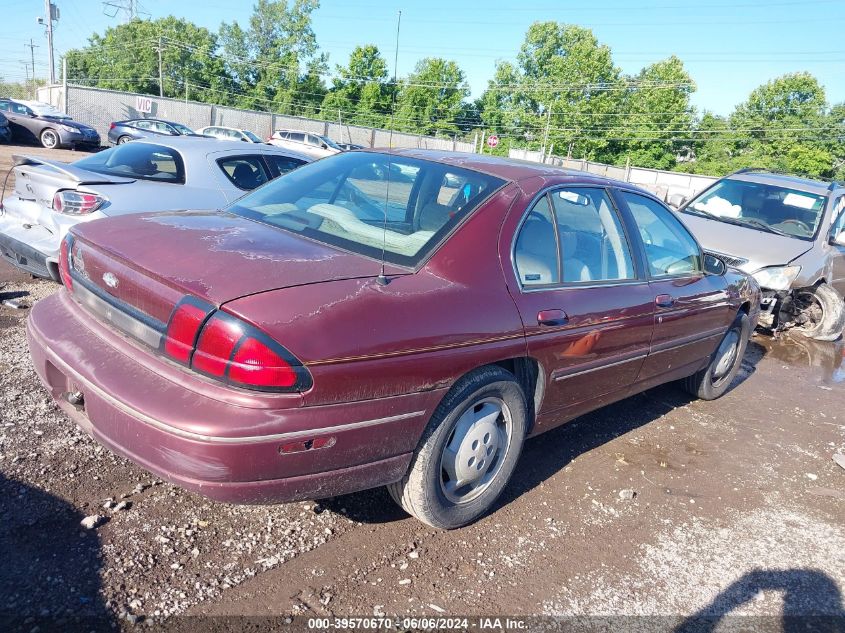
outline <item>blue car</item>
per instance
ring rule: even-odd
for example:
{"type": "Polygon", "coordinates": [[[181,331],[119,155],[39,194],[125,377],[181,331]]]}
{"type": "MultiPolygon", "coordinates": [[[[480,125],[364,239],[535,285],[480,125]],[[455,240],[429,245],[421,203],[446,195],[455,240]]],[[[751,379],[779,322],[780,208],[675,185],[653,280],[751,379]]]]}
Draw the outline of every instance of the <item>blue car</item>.
{"type": "Polygon", "coordinates": [[[108,134],[108,139],[111,144],[117,145],[141,138],[153,138],[163,136],[201,136],[186,126],[175,122],[151,118],[141,118],[115,122],[111,122],[108,134]]]}

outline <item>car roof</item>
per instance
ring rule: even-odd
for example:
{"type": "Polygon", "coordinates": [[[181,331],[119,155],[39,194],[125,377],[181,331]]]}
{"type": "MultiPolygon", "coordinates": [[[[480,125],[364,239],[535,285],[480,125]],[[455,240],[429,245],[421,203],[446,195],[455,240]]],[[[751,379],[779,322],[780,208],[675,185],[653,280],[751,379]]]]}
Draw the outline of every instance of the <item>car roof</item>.
{"type": "Polygon", "coordinates": [[[727,179],[762,184],[779,187],[785,187],[819,195],[824,195],[832,189],[837,189],[845,186],[841,183],[817,180],[805,177],[766,171],[749,170],[732,173],[724,178],[727,179]]]}
{"type": "Polygon", "coordinates": [[[267,144],[246,144],[242,141],[232,140],[221,140],[203,136],[168,136],[164,135],[156,138],[143,138],[132,141],[132,144],[147,144],[168,147],[186,154],[193,153],[210,154],[236,150],[240,153],[250,153],[259,150],[264,153],[277,154],[300,159],[306,162],[312,162],[314,158],[305,154],[267,144]]]}

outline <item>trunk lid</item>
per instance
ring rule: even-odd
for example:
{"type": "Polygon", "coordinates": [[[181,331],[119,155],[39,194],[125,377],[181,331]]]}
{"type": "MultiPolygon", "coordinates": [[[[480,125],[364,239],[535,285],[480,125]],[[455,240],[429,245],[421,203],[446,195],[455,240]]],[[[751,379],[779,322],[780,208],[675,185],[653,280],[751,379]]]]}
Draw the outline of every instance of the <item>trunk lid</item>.
{"type": "Polygon", "coordinates": [[[281,288],[349,278],[377,276],[381,267],[378,262],[299,237],[285,231],[220,211],[192,211],[119,216],[74,227],[73,268],[89,289],[110,303],[142,320],[153,319],[155,328],[166,323],[175,304],[186,295],[191,295],[217,306],[237,298],[281,288]]]}
{"type": "Polygon", "coordinates": [[[53,198],[56,192],[62,189],[76,189],[82,185],[115,184],[127,184],[135,181],[130,178],[100,174],[64,163],[40,158],[15,155],[13,157],[15,177],[14,195],[22,200],[37,203],[37,207],[30,205],[21,205],[21,212],[31,217],[21,218],[35,224],[40,223],[38,216],[41,209],[51,210],[53,198]]]}

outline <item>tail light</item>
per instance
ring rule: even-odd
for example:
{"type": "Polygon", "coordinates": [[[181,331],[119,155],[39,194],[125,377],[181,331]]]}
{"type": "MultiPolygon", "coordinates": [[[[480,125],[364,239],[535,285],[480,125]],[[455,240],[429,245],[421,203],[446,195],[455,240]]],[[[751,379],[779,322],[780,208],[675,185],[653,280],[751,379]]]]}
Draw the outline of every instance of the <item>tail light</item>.
{"type": "Polygon", "coordinates": [[[199,373],[230,385],[263,391],[302,391],[308,389],[312,383],[310,373],[289,351],[264,333],[245,322],[224,312],[216,311],[213,306],[192,297],[186,297],[173,309],[162,345],[162,352],[170,358],[187,366],[199,373]]]}
{"type": "Polygon", "coordinates": [[[117,125],[113,122],[111,122],[110,125],[110,130],[115,128],[116,126],[117,125]]]}
{"type": "Polygon", "coordinates": [[[54,210],[60,213],[72,215],[82,215],[90,213],[94,211],[108,201],[105,197],[94,194],[86,193],[70,190],[60,190],[54,195],[52,205],[54,210]]]}
{"type": "Polygon", "coordinates": [[[71,267],[71,254],[73,242],[73,237],[68,233],[61,243],[59,267],[60,277],[63,283],[68,290],[71,291],[73,287],[70,273],[71,267]]]}

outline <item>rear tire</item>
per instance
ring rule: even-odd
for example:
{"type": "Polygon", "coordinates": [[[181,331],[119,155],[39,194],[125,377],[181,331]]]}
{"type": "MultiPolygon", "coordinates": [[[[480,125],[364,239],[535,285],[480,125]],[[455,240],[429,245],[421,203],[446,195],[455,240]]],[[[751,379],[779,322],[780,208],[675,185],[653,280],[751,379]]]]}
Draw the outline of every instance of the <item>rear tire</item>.
{"type": "Polygon", "coordinates": [[[132,140],[128,135],[123,135],[118,138],[117,143],[119,145],[124,144],[132,140]]]}
{"type": "Polygon", "coordinates": [[[833,341],[841,336],[845,327],[845,302],[839,292],[825,282],[815,288],[802,291],[796,291],[796,300],[804,299],[803,303],[807,303],[807,312],[812,311],[811,322],[807,326],[796,327],[795,331],[805,337],[823,341],[833,341]]]}
{"type": "Polygon", "coordinates": [[[722,396],[728,389],[739,370],[751,332],[751,324],[749,318],[744,312],[740,312],[712,355],[706,367],[698,372],[684,379],[683,386],[690,394],[704,400],[713,400],[722,396]]]}
{"type": "Polygon", "coordinates": [[[60,139],[58,133],[51,128],[45,128],[41,133],[39,138],[43,148],[52,149],[59,147],[60,143],[60,139]]]}
{"type": "Polygon", "coordinates": [[[500,367],[490,366],[473,371],[455,384],[437,408],[423,434],[406,475],[399,481],[387,487],[393,499],[407,512],[426,524],[442,529],[454,529],[474,522],[490,510],[511,478],[521,452],[528,426],[526,398],[514,375],[500,367]]]}

